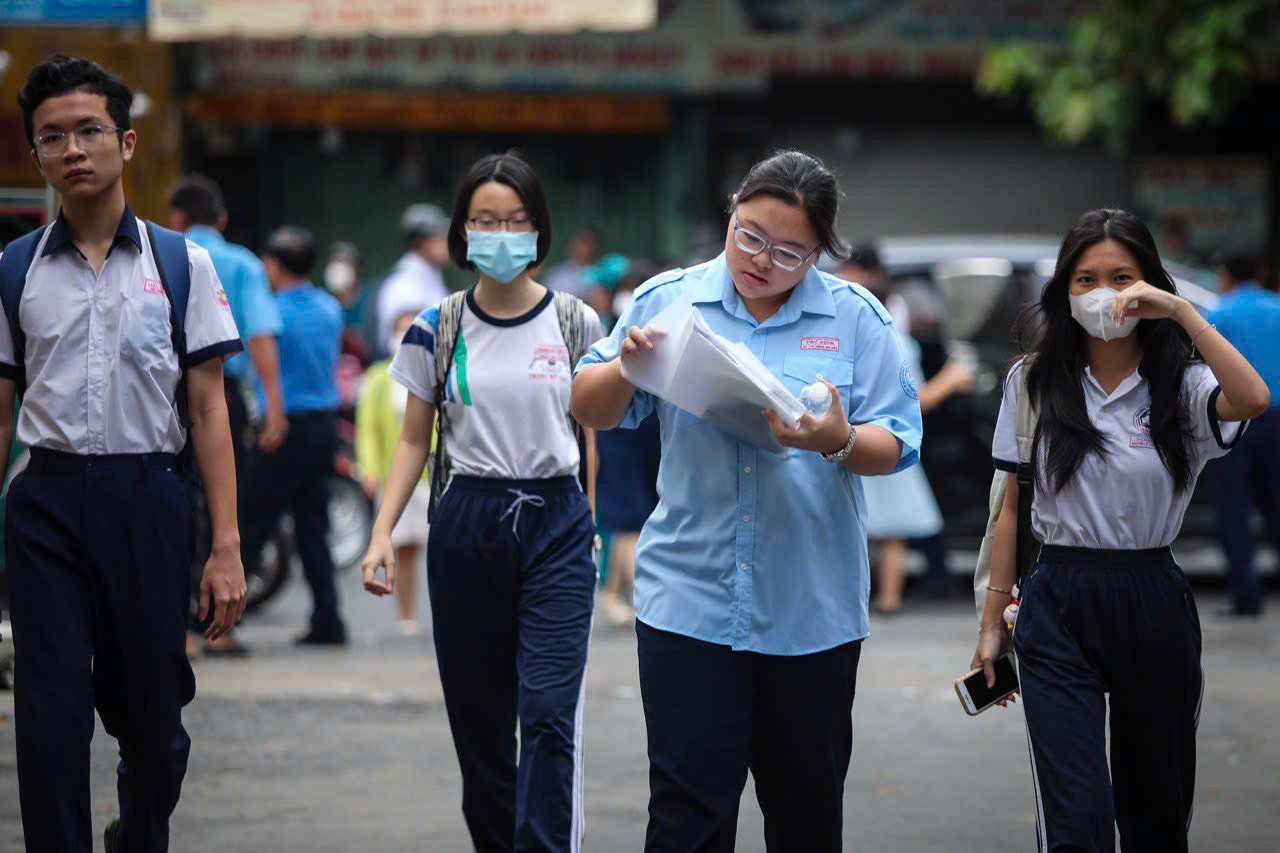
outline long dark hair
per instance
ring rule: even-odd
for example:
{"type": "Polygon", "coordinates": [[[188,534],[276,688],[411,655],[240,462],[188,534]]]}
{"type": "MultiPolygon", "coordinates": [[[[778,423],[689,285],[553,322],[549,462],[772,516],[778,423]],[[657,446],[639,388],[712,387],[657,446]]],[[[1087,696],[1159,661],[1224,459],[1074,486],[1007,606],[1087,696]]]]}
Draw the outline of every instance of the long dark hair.
{"type": "Polygon", "coordinates": [[[744,178],[736,193],[730,198],[729,213],[740,204],[760,195],[770,196],[804,210],[819,240],[819,248],[837,260],[843,259],[848,252],[836,231],[836,218],[841,194],[835,176],[819,159],[806,153],[794,150],[782,150],[755,164],[744,178]]]}
{"type": "MultiPolygon", "coordinates": [[[[1061,491],[1089,453],[1108,454],[1107,438],[1088,418],[1082,382],[1087,361],[1086,332],[1071,316],[1067,287],[1083,252],[1108,238],[1123,246],[1136,258],[1144,280],[1155,287],[1176,294],[1175,282],[1163,268],[1152,236],[1143,222],[1131,213],[1116,209],[1098,209],[1084,214],[1066,235],[1061,246],[1053,276],[1045,286],[1039,304],[1032,307],[1022,326],[1024,333],[1034,322],[1038,329],[1033,345],[1023,348],[1027,355],[1027,389],[1039,413],[1034,443],[1036,458],[1043,458],[1043,467],[1053,492],[1061,491]]],[[[1139,370],[1151,389],[1150,432],[1156,450],[1179,492],[1191,484],[1191,420],[1182,388],[1186,368],[1193,355],[1190,339],[1184,330],[1170,319],[1139,321],[1136,332],[1142,354],[1139,370]]]]}

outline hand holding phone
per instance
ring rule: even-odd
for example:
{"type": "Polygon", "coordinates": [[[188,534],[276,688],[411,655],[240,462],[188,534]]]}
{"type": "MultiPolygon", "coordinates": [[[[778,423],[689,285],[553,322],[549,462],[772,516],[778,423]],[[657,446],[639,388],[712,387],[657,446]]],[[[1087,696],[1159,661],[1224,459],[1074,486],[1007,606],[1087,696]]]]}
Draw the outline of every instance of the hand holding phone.
{"type": "Polygon", "coordinates": [[[978,667],[955,681],[955,689],[966,712],[970,715],[976,715],[1011,696],[1019,687],[1017,676],[1011,655],[1005,655],[994,662],[993,667],[995,674],[995,685],[988,688],[983,668],[978,667]]]}

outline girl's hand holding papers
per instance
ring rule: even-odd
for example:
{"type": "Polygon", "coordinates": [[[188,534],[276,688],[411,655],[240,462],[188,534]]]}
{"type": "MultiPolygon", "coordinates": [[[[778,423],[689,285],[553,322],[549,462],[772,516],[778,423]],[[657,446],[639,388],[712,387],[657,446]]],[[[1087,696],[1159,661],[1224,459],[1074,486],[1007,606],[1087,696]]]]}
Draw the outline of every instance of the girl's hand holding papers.
{"type": "Polygon", "coordinates": [[[665,337],[665,332],[651,327],[642,328],[634,326],[629,329],[627,338],[622,342],[620,353],[621,360],[629,364],[635,364],[647,354],[653,350],[655,342],[665,337]]]}
{"type": "Polygon", "coordinates": [[[822,380],[831,392],[831,403],[825,414],[818,418],[806,413],[794,429],[790,427],[772,410],[764,410],[763,414],[777,440],[786,447],[822,453],[832,453],[842,448],[849,439],[851,427],[846,418],[845,409],[836,386],[822,380]]]}

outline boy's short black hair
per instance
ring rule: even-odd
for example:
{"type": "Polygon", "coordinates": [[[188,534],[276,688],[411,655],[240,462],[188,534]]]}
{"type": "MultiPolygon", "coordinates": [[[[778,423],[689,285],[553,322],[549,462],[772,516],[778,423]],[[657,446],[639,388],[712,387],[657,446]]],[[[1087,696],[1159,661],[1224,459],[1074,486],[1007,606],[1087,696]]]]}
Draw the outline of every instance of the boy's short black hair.
{"type": "Polygon", "coordinates": [[[550,211],[541,185],[531,166],[516,153],[510,151],[503,154],[494,154],[483,157],[472,166],[463,180],[456,198],[448,235],[449,254],[454,264],[463,269],[476,270],[475,266],[467,259],[466,225],[472,196],[479,187],[490,182],[497,182],[510,187],[520,197],[538,235],[536,257],[530,268],[536,267],[544,261],[549,253],[552,236],[550,211]]]}
{"type": "Polygon", "coordinates": [[[863,243],[855,246],[851,249],[848,257],[843,261],[843,266],[857,266],[869,272],[882,272],[883,268],[878,251],[872,243],[863,243]]]}
{"type": "Polygon", "coordinates": [[[316,260],[316,246],[314,238],[310,231],[298,226],[284,226],[272,233],[267,242],[265,254],[280,263],[286,271],[293,275],[306,278],[310,276],[316,260]]]}
{"type": "Polygon", "coordinates": [[[1255,254],[1245,251],[1233,251],[1224,254],[1219,261],[1219,266],[1224,268],[1233,282],[1238,283],[1254,280],[1257,276],[1258,266],[1258,259],[1255,254]]]}
{"type": "Polygon", "coordinates": [[[35,148],[33,117],[38,106],[48,99],[79,91],[100,95],[106,98],[107,111],[120,136],[131,127],[129,111],[133,101],[133,93],[119,76],[89,59],[57,54],[34,66],[31,70],[17,101],[23,117],[24,127],[29,144],[35,148]]]}
{"type": "Polygon", "coordinates": [[[220,188],[214,181],[202,175],[194,174],[185,177],[179,181],[169,195],[169,207],[184,213],[192,225],[217,226],[225,210],[224,198],[220,188]]]}

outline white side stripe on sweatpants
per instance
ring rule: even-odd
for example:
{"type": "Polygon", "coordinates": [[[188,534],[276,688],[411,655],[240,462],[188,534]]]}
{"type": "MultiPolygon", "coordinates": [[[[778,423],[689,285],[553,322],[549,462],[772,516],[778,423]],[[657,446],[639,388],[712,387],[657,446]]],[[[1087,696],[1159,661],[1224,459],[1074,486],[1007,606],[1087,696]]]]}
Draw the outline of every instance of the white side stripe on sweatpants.
{"type": "MultiPolygon", "coordinates": [[[[585,778],[584,767],[584,741],[586,666],[585,663],[574,718],[574,771],[572,801],[572,816],[570,842],[570,853],[580,853],[586,833],[584,785],[585,778]]],[[[588,629],[588,639],[591,636],[594,620],[593,612],[588,629]]]]}
{"type": "MultiPolygon", "coordinates": [[[[1034,750],[1032,743],[1029,724],[1026,719],[1024,694],[1024,721],[1027,733],[1027,742],[1032,774],[1036,807],[1036,823],[1038,846],[1039,853],[1048,853],[1047,828],[1045,822],[1040,786],[1034,750]]],[[[1021,685],[1021,672],[1020,663],[1016,652],[1013,653],[1016,672],[1021,685]]]]}

